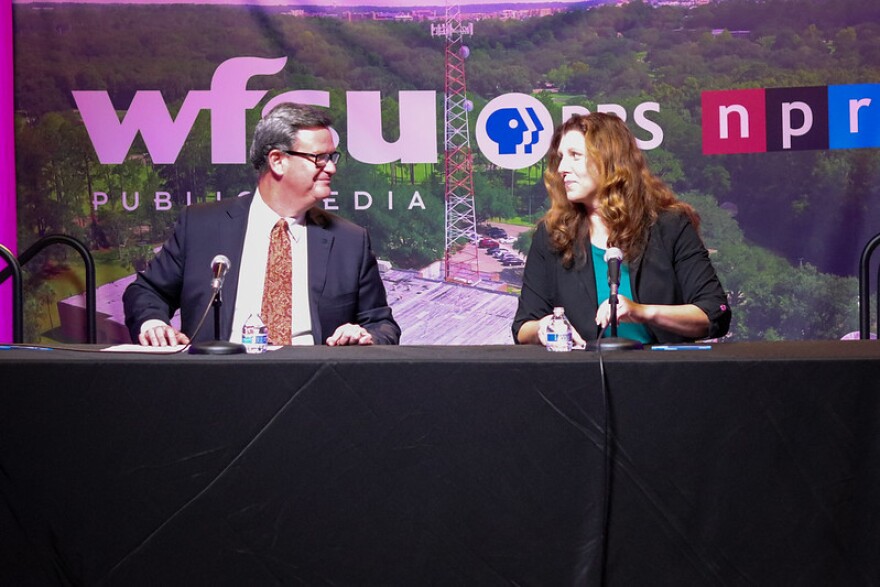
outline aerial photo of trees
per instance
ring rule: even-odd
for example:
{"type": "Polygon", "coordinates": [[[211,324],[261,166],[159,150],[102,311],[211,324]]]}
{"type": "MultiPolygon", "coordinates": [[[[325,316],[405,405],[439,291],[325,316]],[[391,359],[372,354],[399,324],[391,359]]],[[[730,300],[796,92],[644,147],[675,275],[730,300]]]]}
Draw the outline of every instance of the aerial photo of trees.
{"type": "MultiPolygon", "coordinates": [[[[858,329],[856,265],[864,243],[880,230],[880,151],[873,149],[828,150],[704,156],[701,144],[701,93],[708,90],[870,84],[880,82],[880,5],[874,0],[725,0],[699,6],[656,6],[638,0],[624,5],[571,5],[546,16],[519,19],[483,18],[475,23],[467,66],[467,90],[476,114],[492,97],[515,92],[535,95],[559,123],[565,105],[619,104],[629,112],[642,101],[657,101],[662,109],[650,117],[663,128],[664,142],[647,154],[654,170],[701,213],[703,236],[735,311],[730,339],[834,339],[858,329]]],[[[160,90],[173,115],[191,90],[208,89],[218,64],[236,56],[289,57],[283,72],[251,81],[270,96],[295,89],[319,89],[331,92],[330,111],[345,144],[347,90],[381,91],[385,137],[392,141],[397,132],[399,90],[436,90],[441,124],[444,81],[443,40],[431,36],[429,22],[375,20],[288,14],[286,9],[255,6],[83,4],[14,4],[15,87],[19,246],[22,250],[44,235],[63,231],[87,243],[98,263],[100,286],[140,269],[164,240],[184,204],[208,200],[254,189],[255,174],[248,165],[211,164],[211,115],[202,112],[174,164],[153,164],[139,137],[123,164],[100,164],[72,97],[73,90],[107,90],[121,117],[138,90],[160,90]],[[168,193],[170,209],[157,209],[153,195],[168,193]],[[110,195],[105,205],[93,206],[96,191],[110,195]]],[[[437,164],[366,164],[344,157],[333,186],[340,194],[338,213],[369,228],[376,254],[402,269],[420,269],[444,256],[444,170],[441,144],[437,164]],[[369,209],[354,209],[351,193],[368,188],[375,198],[369,209]],[[425,205],[407,209],[416,191],[425,205]],[[386,202],[389,190],[395,193],[393,209],[386,202]]],[[[516,171],[495,167],[475,149],[474,188],[477,219],[533,226],[547,207],[541,163],[516,171]]],[[[53,302],[82,290],[82,276],[72,255],[56,250],[30,266],[27,287],[27,339],[51,338],[58,319],[53,302]]],[[[259,116],[259,107],[247,112],[248,137],[259,116]]],[[[525,253],[529,244],[528,233],[515,244],[525,253]]]]}

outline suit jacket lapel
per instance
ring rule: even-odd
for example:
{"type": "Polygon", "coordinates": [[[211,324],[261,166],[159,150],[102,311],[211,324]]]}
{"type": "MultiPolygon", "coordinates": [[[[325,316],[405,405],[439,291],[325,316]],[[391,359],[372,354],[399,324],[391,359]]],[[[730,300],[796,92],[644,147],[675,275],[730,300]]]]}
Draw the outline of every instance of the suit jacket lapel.
{"type": "Polygon", "coordinates": [[[236,199],[235,203],[223,214],[218,216],[216,226],[218,240],[221,250],[229,252],[231,266],[226,278],[222,292],[221,320],[225,332],[220,333],[228,340],[231,335],[232,324],[240,272],[241,262],[249,212],[253,194],[236,199]]]}
{"type": "Polygon", "coordinates": [[[323,344],[323,339],[333,333],[323,333],[320,320],[320,310],[317,304],[325,287],[330,253],[334,239],[333,235],[330,229],[330,218],[319,209],[313,208],[306,214],[307,224],[308,260],[309,301],[313,335],[316,344],[323,344]]]}
{"type": "Polygon", "coordinates": [[[635,302],[640,303],[639,286],[642,266],[642,262],[649,248],[652,244],[652,239],[656,225],[656,223],[649,231],[647,240],[641,256],[629,263],[631,286],[633,298],[635,302]]]}
{"type": "Polygon", "coordinates": [[[312,209],[307,214],[307,232],[309,265],[308,269],[309,285],[311,291],[319,294],[323,292],[325,286],[329,256],[334,237],[329,228],[329,218],[316,209],[312,209]]]}
{"type": "MultiPolygon", "coordinates": [[[[587,243],[586,262],[580,267],[575,269],[574,272],[579,283],[579,291],[586,291],[585,307],[590,313],[588,317],[591,323],[594,316],[598,308],[598,299],[591,246],[589,242],[587,243]]],[[[594,338],[598,335],[599,329],[597,326],[594,338]]],[[[587,336],[584,332],[582,336],[587,336]]]]}

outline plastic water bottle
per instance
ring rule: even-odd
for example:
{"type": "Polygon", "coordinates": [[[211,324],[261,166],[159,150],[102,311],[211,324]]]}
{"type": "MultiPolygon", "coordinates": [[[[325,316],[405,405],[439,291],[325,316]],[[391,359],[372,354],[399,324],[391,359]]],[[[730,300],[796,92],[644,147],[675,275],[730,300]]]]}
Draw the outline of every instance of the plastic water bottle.
{"type": "Polygon", "coordinates": [[[251,314],[245,322],[242,328],[242,334],[241,339],[247,354],[259,354],[265,352],[268,344],[268,330],[258,314],[251,314]]]}
{"type": "Polygon", "coordinates": [[[553,310],[553,315],[547,329],[546,339],[547,339],[546,347],[548,351],[561,352],[567,352],[572,350],[572,327],[565,315],[563,307],[555,307],[553,310]]]}

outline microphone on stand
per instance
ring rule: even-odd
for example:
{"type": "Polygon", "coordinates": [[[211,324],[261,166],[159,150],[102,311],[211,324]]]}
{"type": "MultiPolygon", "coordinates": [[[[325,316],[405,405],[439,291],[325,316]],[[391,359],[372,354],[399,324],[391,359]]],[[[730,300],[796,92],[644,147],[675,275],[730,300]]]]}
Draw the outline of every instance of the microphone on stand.
{"type": "Polygon", "coordinates": [[[623,258],[623,252],[618,248],[612,247],[607,249],[605,254],[604,259],[608,267],[608,283],[610,292],[609,301],[611,312],[611,317],[609,325],[611,329],[611,337],[617,337],[617,331],[618,325],[617,316],[618,292],[620,281],[620,269],[623,258]]]}
{"type": "Polygon", "coordinates": [[[218,254],[213,258],[211,265],[213,277],[211,283],[212,290],[219,291],[222,287],[231,263],[226,255],[218,254]]]}
{"type": "Polygon", "coordinates": [[[220,340],[220,310],[222,303],[222,289],[226,275],[231,265],[230,260],[225,255],[219,254],[213,258],[211,264],[212,278],[210,284],[212,292],[210,305],[214,307],[214,340],[210,341],[192,344],[188,352],[194,354],[214,354],[219,355],[245,353],[245,347],[241,344],[220,340]]]}
{"type": "Polygon", "coordinates": [[[604,259],[608,267],[608,274],[610,317],[609,323],[610,337],[606,338],[600,338],[595,341],[591,341],[587,346],[587,350],[627,350],[642,349],[643,345],[638,341],[626,338],[618,337],[618,317],[617,313],[618,301],[618,293],[621,277],[621,264],[623,260],[623,253],[619,248],[611,247],[606,250],[604,259]]]}

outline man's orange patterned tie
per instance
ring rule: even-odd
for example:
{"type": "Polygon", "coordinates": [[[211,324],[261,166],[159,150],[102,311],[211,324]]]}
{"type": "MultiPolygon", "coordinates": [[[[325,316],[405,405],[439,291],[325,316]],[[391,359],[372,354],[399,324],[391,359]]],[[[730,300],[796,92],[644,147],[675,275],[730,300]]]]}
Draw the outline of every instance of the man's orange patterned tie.
{"type": "Polygon", "coordinates": [[[288,222],[282,217],[274,226],[271,232],[262,303],[262,318],[268,329],[269,344],[276,345],[290,345],[291,341],[292,306],[292,263],[291,244],[288,235],[288,222]]]}

